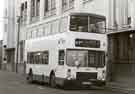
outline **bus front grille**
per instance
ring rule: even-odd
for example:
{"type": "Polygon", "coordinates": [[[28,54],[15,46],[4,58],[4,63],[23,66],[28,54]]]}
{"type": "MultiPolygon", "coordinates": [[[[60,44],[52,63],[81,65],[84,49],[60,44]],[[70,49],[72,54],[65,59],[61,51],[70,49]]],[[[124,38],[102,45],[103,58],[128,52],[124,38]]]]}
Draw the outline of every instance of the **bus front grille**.
{"type": "Polygon", "coordinates": [[[76,75],[76,79],[79,80],[86,80],[93,79],[97,79],[97,73],[95,72],[87,73],[89,72],[77,72],[76,75]]]}

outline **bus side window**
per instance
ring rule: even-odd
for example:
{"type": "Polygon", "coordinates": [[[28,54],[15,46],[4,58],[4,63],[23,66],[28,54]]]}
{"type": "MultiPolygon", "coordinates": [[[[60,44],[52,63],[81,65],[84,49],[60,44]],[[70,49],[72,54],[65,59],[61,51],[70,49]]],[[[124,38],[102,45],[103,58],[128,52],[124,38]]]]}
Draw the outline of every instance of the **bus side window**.
{"type": "Polygon", "coordinates": [[[27,53],[27,63],[31,63],[29,61],[29,53],[27,53]]]}
{"type": "Polygon", "coordinates": [[[60,50],[59,53],[59,59],[58,64],[60,65],[64,65],[64,57],[65,55],[64,50],[60,50]]]}
{"type": "Polygon", "coordinates": [[[29,63],[32,64],[33,62],[32,61],[33,57],[33,53],[29,53],[29,63]]]}
{"type": "Polygon", "coordinates": [[[49,64],[49,52],[47,51],[46,50],[43,54],[43,58],[42,56],[43,60],[43,64],[49,64]]]}

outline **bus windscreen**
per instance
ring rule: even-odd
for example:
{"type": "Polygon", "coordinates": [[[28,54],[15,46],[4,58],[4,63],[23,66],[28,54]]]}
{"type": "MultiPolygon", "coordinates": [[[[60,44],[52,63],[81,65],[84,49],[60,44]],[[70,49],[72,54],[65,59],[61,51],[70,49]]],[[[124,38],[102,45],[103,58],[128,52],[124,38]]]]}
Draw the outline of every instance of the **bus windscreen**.
{"type": "Polygon", "coordinates": [[[88,16],[82,15],[84,16],[80,15],[82,16],[78,15],[71,15],[70,18],[70,31],[82,32],[97,33],[105,33],[105,26],[106,22],[105,24],[105,19],[104,18],[100,18],[92,16],[88,16]]]}
{"type": "Polygon", "coordinates": [[[105,65],[105,52],[101,51],[95,51],[81,50],[68,50],[67,53],[67,64],[68,66],[72,66],[72,67],[76,66],[76,63],[79,63],[78,65],[80,66],[78,67],[94,67],[98,68],[106,66],[105,65]]]}

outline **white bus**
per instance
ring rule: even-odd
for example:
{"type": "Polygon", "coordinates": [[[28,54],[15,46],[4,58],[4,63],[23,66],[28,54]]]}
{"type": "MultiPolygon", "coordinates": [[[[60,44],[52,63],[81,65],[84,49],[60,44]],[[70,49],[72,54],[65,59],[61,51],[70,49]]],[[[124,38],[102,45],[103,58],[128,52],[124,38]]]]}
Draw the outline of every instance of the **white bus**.
{"type": "Polygon", "coordinates": [[[75,85],[94,85],[101,86],[105,85],[106,81],[106,59],[105,57],[107,45],[106,43],[107,39],[105,34],[103,34],[105,31],[105,27],[106,21],[104,16],[97,15],[93,14],[83,13],[71,13],[68,17],[68,23],[69,29],[65,32],[47,36],[46,37],[28,40],[26,42],[25,53],[26,69],[27,79],[30,81],[36,80],[39,81],[50,83],[51,86],[54,87],[57,85],[63,86],[67,86],[72,84],[75,85]]]}

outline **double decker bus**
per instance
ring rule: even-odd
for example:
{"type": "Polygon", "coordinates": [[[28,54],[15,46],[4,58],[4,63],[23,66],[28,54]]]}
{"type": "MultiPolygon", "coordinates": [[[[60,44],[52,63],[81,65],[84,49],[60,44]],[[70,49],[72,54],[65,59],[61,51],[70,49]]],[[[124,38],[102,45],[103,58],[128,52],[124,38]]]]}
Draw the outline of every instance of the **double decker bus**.
{"type": "Polygon", "coordinates": [[[27,40],[25,46],[25,52],[26,70],[27,78],[30,82],[35,80],[49,83],[52,87],[55,87],[56,85],[65,86],[73,84],[74,85],[89,85],[104,86],[106,82],[106,53],[107,39],[105,33],[106,20],[104,16],[86,13],[72,13],[67,16],[68,18],[68,26],[67,31],[60,33],[51,35],[41,38],[27,40]]]}

